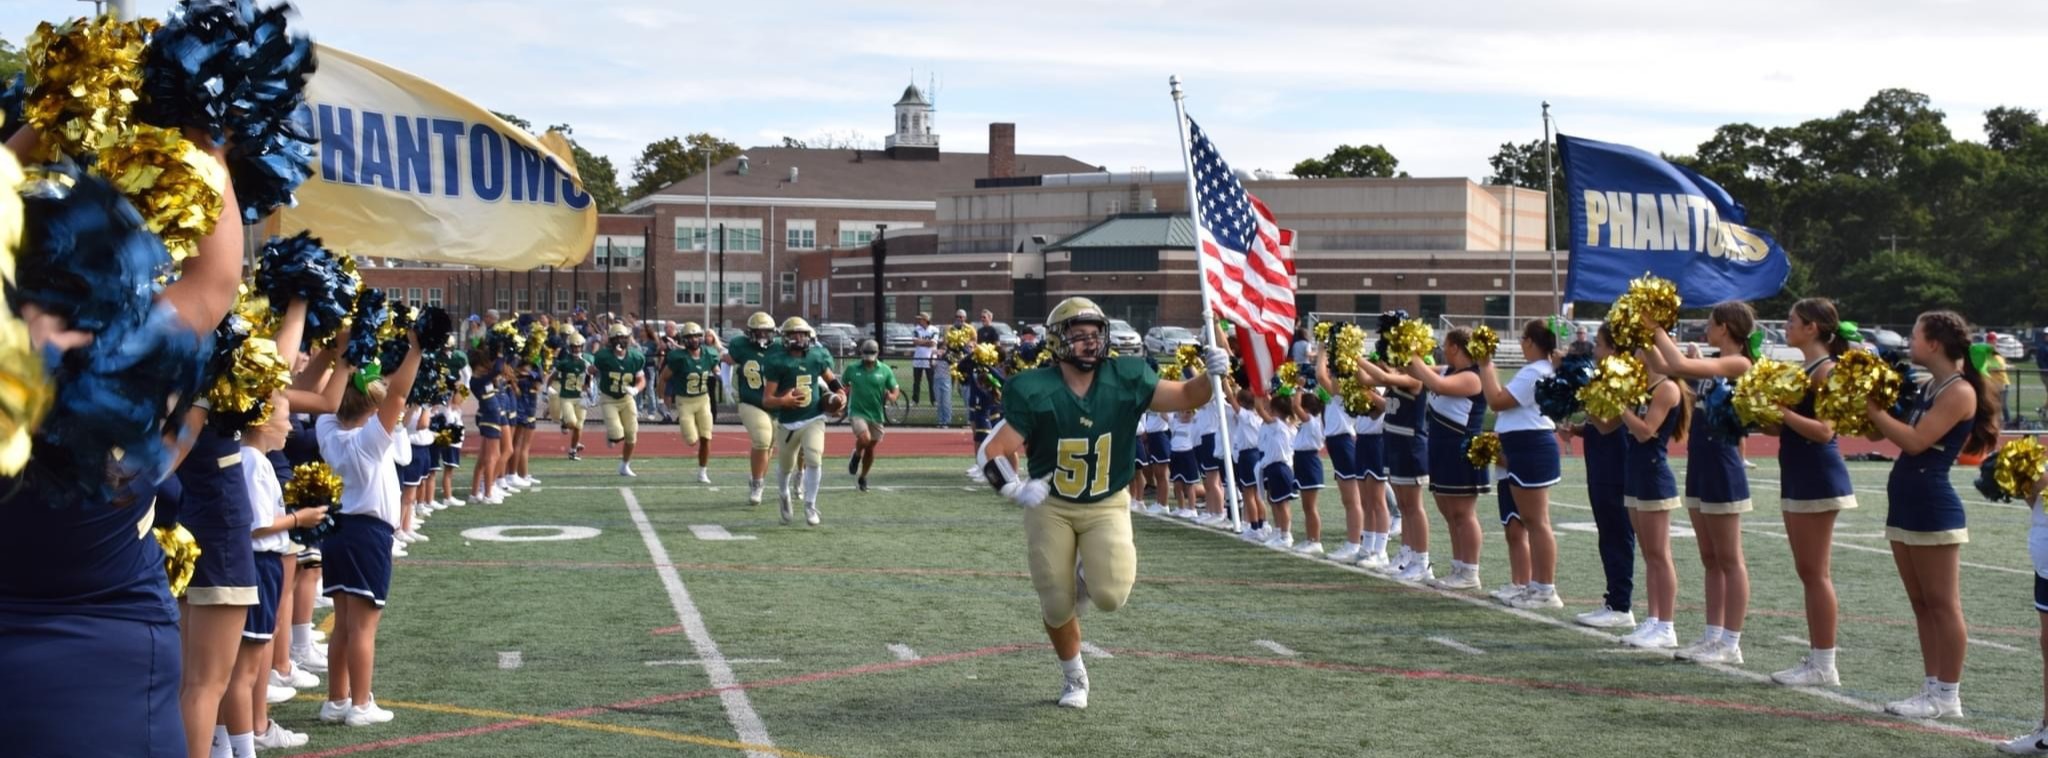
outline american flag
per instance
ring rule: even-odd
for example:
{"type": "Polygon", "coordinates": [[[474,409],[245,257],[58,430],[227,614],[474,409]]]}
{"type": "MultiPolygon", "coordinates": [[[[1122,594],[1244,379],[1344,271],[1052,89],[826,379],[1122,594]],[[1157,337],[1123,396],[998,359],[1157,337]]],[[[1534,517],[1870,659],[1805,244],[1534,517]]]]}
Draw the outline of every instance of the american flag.
{"type": "Polygon", "coordinates": [[[1197,229],[1201,271],[1215,300],[1210,304],[1219,315],[1236,325],[1238,355],[1244,361],[1252,388],[1271,391],[1279,363],[1286,360],[1296,325],[1295,268],[1292,251],[1294,231],[1279,228],[1267,206],[1248,193],[1202,130],[1189,118],[1191,157],[1195,180],[1197,229]]]}

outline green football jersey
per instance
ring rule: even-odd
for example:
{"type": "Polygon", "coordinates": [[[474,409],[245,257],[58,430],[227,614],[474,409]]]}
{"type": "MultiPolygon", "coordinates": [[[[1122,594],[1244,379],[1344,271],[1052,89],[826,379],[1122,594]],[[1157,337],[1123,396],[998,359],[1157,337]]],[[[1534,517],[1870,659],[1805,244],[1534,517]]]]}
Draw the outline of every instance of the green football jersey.
{"type": "Polygon", "coordinates": [[[699,354],[694,357],[681,348],[670,349],[665,359],[666,367],[670,374],[669,385],[666,389],[668,394],[683,397],[696,397],[705,395],[709,392],[720,361],[720,352],[707,344],[699,347],[699,354]]]}
{"type": "Polygon", "coordinates": [[[611,349],[607,348],[596,352],[593,361],[599,377],[599,388],[603,396],[614,399],[624,398],[637,377],[645,370],[647,360],[642,352],[628,348],[623,358],[614,355],[611,349]]]}
{"type": "Polygon", "coordinates": [[[899,387],[893,368],[885,362],[878,361],[871,370],[859,362],[852,363],[844,368],[841,378],[849,391],[849,416],[876,422],[884,422],[883,405],[887,392],[899,387]]]}
{"type": "Polygon", "coordinates": [[[731,341],[727,348],[735,365],[734,380],[740,403],[763,407],[762,395],[765,384],[766,371],[773,357],[786,352],[778,341],[771,341],[768,348],[758,348],[750,338],[731,341]]]}
{"type": "Polygon", "coordinates": [[[1076,397],[1066,384],[1057,365],[1028,370],[1010,379],[1005,388],[1003,412],[1009,426],[1023,436],[1029,452],[1028,477],[1051,477],[1052,494],[1077,503],[1094,503],[1127,488],[1135,472],[1137,424],[1150,404],[1159,377],[1138,357],[1106,359],[1098,368],[1086,396],[1076,397]]]}
{"type": "Polygon", "coordinates": [[[554,376],[560,397],[570,399],[578,399],[589,364],[582,353],[568,352],[557,356],[554,368],[554,376]]]}
{"type": "Polygon", "coordinates": [[[814,344],[807,353],[801,356],[785,356],[772,362],[767,371],[766,380],[776,383],[779,391],[786,395],[792,388],[801,388],[807,391],[807,403],[798,407],[786,407],[777,411],[779,421],[786,424],[805,421],[822,415],[821,400],[824,390],[822,376],[833,368],[833,359],[828,350],[814,344]]]}

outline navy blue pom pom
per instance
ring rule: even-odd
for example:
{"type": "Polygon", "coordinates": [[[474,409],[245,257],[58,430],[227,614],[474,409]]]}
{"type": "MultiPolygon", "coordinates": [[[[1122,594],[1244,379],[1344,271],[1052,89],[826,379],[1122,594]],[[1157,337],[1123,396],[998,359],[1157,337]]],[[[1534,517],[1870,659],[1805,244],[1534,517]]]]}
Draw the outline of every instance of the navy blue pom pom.
{"type": "Polygon", "coordinates": [[[453,319],[444,309],[434,306],[422,308],[414,327],[419,337],[419,343],[424,350],[439,351],[447,348],[454,329],[453,319]]]}
{"type": "Polygon", "coordinates": [[[157,290],[156,279],[170,270],[171,259],[159,238],[147,231],[139,214],[117,190],[98,177],[70,174],[76,167],[53,167],[47,178],[29,183],[24,192],[24,230],[13,295],[69,320],[74,329],[98,333],[122,317],[138,318],[157,290]]]}
{"type": "Polygon", "coordinates": [[[1738,439],[1746,435],[1746,429],[1735,410],[1733,402],[1734,384],[1724,379],[1715,379],[1708,387],[1703,397],[1704,419],[1708,432],[1718,439],[1738,439]]]}
{"type": "Polygon", "coordinates": [[[125,483],[141,478],[156,482],[170,473],[171,454],[163,439],[166,420],[200,393],[212,336],[191,332],[167,304],[153,307],[145,300],[100,332],[90,346],[67,353],[52,374],[59,391],[49,415],[37,433],[25,481],[54,506],[107,503],[125,483]]]}
{"type": "Polygon", "coordinates": [[[305,337],[311,340],[321,339],[336,332],[353,307],[357,296],[357,281],[343,274],[339,258],[321,245],[321,241],[304,231],[290,238],[272,237],[261,250],[255,284],[257,291],[268,298],[273,311],[281,312],[291,299],[300,299],[307,302],[305,337]]]}
{"type": "Polygon", "coordinates": [[[6,141],[25,123],[23,107],[26,91],[24,74],[18,73],[8,80],[5,87],[0,89],[0,113],[4,113],[5,122],[0,124],[0,142],[6,141]]]}
{"type": "Polygon", "coordinates": [[[373,288],[367,288],[358,294],[349,341],[344,349],[343,358],[350,365],[359,367],[368,365],[379,358],[380,352],[377,334],[390,317],[384,292],[373,288]]]}
{"type": "Polygon", "coordinates": [[[1590,383],[1595,373],[1595,366],[1590,356],[1582,355],[1568,355],[1560,362],[1554,375],[1537,381],[1536,394],[1539,411],[1545,416],[1555,421],[1563,421],[1581,411],[1581,404],[1577,396],[1580,389],[1590,383]]]}
{"type": "Polygon", "coordinates": [[[1996,483],[1997,454],[1985,455],[1979,467],[1979,475],[1972,483],[1983,497],[1994,503],[2010,502],[2013,498],[2004,493],[1996,483]]]}

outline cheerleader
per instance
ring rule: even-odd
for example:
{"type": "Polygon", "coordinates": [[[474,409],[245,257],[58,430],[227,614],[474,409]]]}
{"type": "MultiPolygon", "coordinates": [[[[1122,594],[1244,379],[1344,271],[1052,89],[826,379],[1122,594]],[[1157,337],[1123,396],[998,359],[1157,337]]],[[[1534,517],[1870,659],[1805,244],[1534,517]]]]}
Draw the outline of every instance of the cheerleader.
{"type": "Polygon", "coordinates": [[[503,445],[504,462],[501,469],[501,478],[508,491],[517,492],[533,488],[540,481],[527,476],[527,453],[536,424],[538,397],[542,376],[533,363],[520,356],[515,355],[505,359],[506,385],[514,404],[512,416],[508,421],[510,428],[509,441],[503,445]]]}
{"type": "MultiPolygon", "coordinates": [[[[2041,646],[2043,653],[2043,684],[2044,700],[2048,700],[2048,512],[2044,512],[2041,495],[2044,487],[2048,487],[2048,475],[2026,484],[2023,498],[2032,511],[2028,540],[2029,553],[2035,568],[2034,589],[2034,605],[2041,622],[2041,646]]],[[[2002,753],[2017,755],[2048,755],[2048,702],[2044,702],[2044,717],[2035,731],[2015,738],[1998,746],[2002,753]]]]}
{"type": "Polygon", "coordinates": [[[476,370],[470,380],[470,390],[477,403],[476,421],[480,443],[475,472],[472,476],[471,501],[497,505],[503,502],[503,494],[498,484],[501,472],[498,467],[502,459],[503,433],[503,420],[500,410],[499,383],[501,373],[483,347],[472,348],[469,362],[476,370]]]}
{"type": "Polygon", "coordinates": [[[1226,509],[1221,480],[1223,454],[1230,452],[1221,448],[1218,433],[1224,420],[1220,404],[1212,402],[1197,408],[1194,415],[1193,430],[1196,437],[1195,456],[1200,469],[1203,506],[1194,523],[1205,526],[1214,526],[1228,522],[1229,516],[1226,509]]]}
{"type": "Polygon", "coordinates": [[[1292,393],[1273,396],[1269,398],[1253,397],[1261,422],[1258,428],[1258,478],[1263,500],[1271,506],[1277,534],[1265,543],[1268,548],[1287,549],[1294,543],[1286,522],[1288,518],[1287,503],[1299,495],[1293,471],[1292,446],[1297,426],[1292,393]]]}
{"type": "Polygon", "coordinates": [[[425,485],[431,472],[432,462],[430,447],[433,435],[427,428],[433,410],[422,406],[409,406],[401,437],[393,443],[409,452],[400,471],[401,498],[406,504],[401,528],[394,536],[397,542],[407,545],[429,541],[428,537],[418,532],[418,520],[432,512],[425,485]]]}
{"type": "Polygon", "coordinates": [[[1337,489],[1345,511],[1346,540],[1343,546],[1327,555],[1330,560],[1342,563],[1358,563],[1366,554],[1367,517],[1360,501],[1360,480],[1366,478],[1360,467],[1354,419],[1345,411],[1341,397],[1329,393],[1338,386],[1331,380],[1327,357],[1317,348],[1311,347],[1311,360],[1315,367],[1319,401],[1324,404],[1321,421],[1324,436],[1322,442],[1330,457],[1330,467],[1336,478],[1337,489]]]}
{"type": "Polygon", "coordinates": [[[335,531],[325,542],[325,593],[335,600],[335,627],[330,639],[328,698],[319,711],[320,720],[360,727],[392,720],[393,714],[375,705],[372,693],[376,631],[390,589],[392,533],[397,526],[399,498],[395,462],[398,423],[421,359],[417,333],[408,332],[409,351],[390,376],[375,380],[360,371],[354,374],[336,414],[319,418],[316,427],[320,451],[345,485],[335,531]]]}
{"type": "Polygon", "coordinates": [[[1780,407],[1784,420],[1778,431],[1782,516],[1796,569],[1804,591],[1805,611],[1810,649],[1798,666],[1771,675],[1774,682],[1790,686],[1835,686],[1841,684],[1835,661],[1839,609],[1830,571],[1833,532],[1838,512],[1858,506],[1845,462],[1837,446],[1834,426],[1815,417],[1815,390],[1825,382],[1838,356],[1862,339],[1853,326],[1841,324],[1835,304],[1826,298],[1805,298],[1792,305],[1785,327],[1786,343],[1801,350],[1810,390],[1796,407],[1780,407]]]}
{"type": "MultiPolygon", "coordinates": [[[[1598,546],[1605,579],[1603,608],[1574,616],[1577,623],[1594,628],[1630,628],[1636,625],[1632,607],[1634,560],[1636,536],[1627,502],[1626,478],[1629,434],[1619,419],[1589,418],[1575,433],[1582,440],[1588,493],[1598,536],[1598,546]]],[[[1607,327],[1602,324],[1594,351],[1595,359],[1603,359],[1614,354],[1607,327]]],[[[1569,426],[1559,430],[1567,445],[1574,433],[1569,426]]]]}
{"type": "Polygon", "coordinates": [[[461,440],[466,432],[461,409],[461,401],[470,383],[471,374],[466,353],[457,346],[455,337],[451,334],[445,356],[444,372],[456,389],[450,393],[450,399],[444,411],[444,426],[450,430],[451,443],[444,445],[436,437],[436,474],[444,494],[442,504],[451,507],[466,506],[466,501],[457,495],[454,487],[456,472],[460,470],[461,452],[461,440]]]}
{"type": "Polygon", "coordinates": [[[1170,420],[1170,466],[1176,507],[1172,513],[1177,519],[1194,520],[1199,515],[1194,508],[1193,488],[1201,483],[1201,474],[1195,451],[1197,442],[1194,433],[1194,411],[1181,411],[1173,414],[1170,420]]]}
{"type": "MultiPolygon", "coordinates": [[[[1648,649],[1670,649],[1678,646],[1673,624],[1677,590],[1675,564],[1670,547],[1670,514],[1684,505],[1668,461],[1669,444],[1686,440],[1692,408],[1683,386],[1653,369],[1646,371],[1650,392],[1647,405],[1620,415],[1629,436],[1625,437],[1623,484],[1630,522],[1645,565],[1647,615],[1640,627],[1620,640],[1626,645],[1648,649]]],[[[1609,327],[1602,325],[1596,349],[1611,355],[1615,351],[1609,327]]]]}
{"type": "Polygon", "coordinates": [[[1392,490],[1398,512],[1391,520],[1401,525],[1402,549],[1384,570],[1396,579],[1409,582],[1426,582],[1434,579],[1429,556],[1429,523],[1422,505],[1422,489],[1431,483],[1427,466],[1429,443],[1423,426],[1429,394],[1420,380],[1407,375],[1388,371],[1372,360],[1361,362],[1358,382],[1386,388],[1382,454],[1387,484],[1392,490]]]}
{"type": "MultiPolygon", "coordinates": [[[[233,758],[253,758],[256,743],[255,716],[267,702],[270,679],[264,675],[270,661],[270,648],[278,626],[277,614],[284,582],[284,565],[292,546],[287,531],[317,524],[327,511],[323,506],[286,513],[278,475],[267,454],[280,448],[290,431],[289,402],[281,391],[273,396],[271,415],[265,424],[243,431],[240,466],[252,514],[251,538],[259,601],[249,608],[229,687],[222,703],[214,737],[229,746],[233,758]]],[[[307,737],[280,728],[265,716],[263,730],[267,743],[289,747],[303,746],[307,737]]]]}
{"type": "Polygon", "coordinates": [[[1973,354],[1967,322],[1951,311],[1924,312],[1916,321],[1909,349],[1912,360],[1929,371],[1932,379],[1923,387],[1907,422],[1892,417],[1887,409],[1873,405],[1866,411],[1881,437],[1897,445],[1902,453],[1888,477],[1886,530],[1896,565],[1912,606],[1920,638],[1925,680],[1921,694],[1886,705],[1887,712],[1914,719],[1962,718],[1959,689],[1967,642],[1959,588],[1959,551],[1968,538],[1963,506],[1949,479],[1949,469],[1959,454],[1983,454],[1995,448],[1999,433],[1999,413],[1994,396],[1987,393],[1978,354],[1973,354]]]}
{"type": "Polygon", "coordinates": [[[1279,539],[1288,533],[1284,508],[1277,514],[1268,514],[1264,502],[1258,492],[1258,467],[1262,457],[1259,441],[1263,420],[1256,411],[1254,393],[1247,388],[1238,388],[1233,396],[1231,439],[1234,450],[1233,468],[1239,501],[1242,505],[1245,528],[1243,539],[1257,544],[1283,546],[1279,539]],[[1268,519],[1272,516],[1277,516],[1270,526],[1268,519]]]}
{"type": "Polygon", "coordinates": [[[1483,536],[1476,514],[1476,499],[1492,489],[1484,470],[1470,463],[1465,450],[1468,442],[1479,433],[1487,409],[1479,400],[1484,392],[1478,369],[1466,351],[1472,331],[1461,327],[1447,332],[1443,345],[1446,367],[1439,371],[1424,363],[1420,357],[1411,358],[1406,370],[1430,392],[1427,415],[1429,440],[1429,487],[1450,531],[1453,553],[1452,574],[1430,584],[1440,589],[1480,589],[1479,564],[1483,536]]]}
{"type": "Polygon", "coordinates": [[[1548,489],[1561,481],[1561,459],[1553,422],[1539,411],[1536,400],[1536,383],[1555,374],[1556,335],[1544,320],[1532,320],[1524,326],[1519,347],[1528,361],[1504,387],[1490,359],[1482,363],[1478,372],[1488,406],[1498,414],[1495,425],[1506,466],[1499,479],[1501,519],[1509,545],[1512,578],[1508,589],[1494,596],[1510,606],[1524,609],[1563,608],[1555,587],[1556,545],[1549,517],[1548,489]],[[1515,583],[1525,583],[1521,591],[1514,590],[1515,583]]]}
{"type": "Polygon", "coordinates": [[[1749,581],[1742,549],[1741,515],[1752,509],[1745,463],[1739,449],[1740,437],[1728,438],[1709,426],[1704,402],[1718,385],[1740,378],[1758,357],[1754,311],[1744,302],[1723,302],[1712,309],[1707,330],[1708,343],[1719,350],[1718,357],[1702,358],[1694,347],[1684,356],[1662,325],[1653,325],[1654,350],[1645,351],[1644,362],[1651,370],[1682,380],[1693,379],[1691,426],[1688,435],[1684,501],[1690,518],[1704,571],[1706,628],[1698,641],[1673,653],[1680,660],[1740,665],[1743,661],[1740,641],[1749,599],[1749,581]]]}
{"type": "Polygon", "coordinates": [[[1291,444],[1292,471],[1304,514],[1305,542],[1295,551],[1304,555],[1321,556],[1326,554],[1321,541],[1321,520],[1317,507],[1318,494],[1324,487],[1324,471],[1320,456],[1324,439],[1323,414],[1327,409],[1319,396],[1303,391],[1297,387],[1293,396],[1295,431],[1291,444]]]}
{"type": "Polygon", "coordinates": [[[1169,465],[1171,461],[1171,434],[1169,422],[1165,414],[1148,411],[1141,416],[1139,443],[1138,478],[1152,488],[1153,498],[1145,505],[1145,512],[1152,515],[1165,514],[1169,509],[1161,502],[1169,498],[1172,485],[1167,475],[1169,465]]]}

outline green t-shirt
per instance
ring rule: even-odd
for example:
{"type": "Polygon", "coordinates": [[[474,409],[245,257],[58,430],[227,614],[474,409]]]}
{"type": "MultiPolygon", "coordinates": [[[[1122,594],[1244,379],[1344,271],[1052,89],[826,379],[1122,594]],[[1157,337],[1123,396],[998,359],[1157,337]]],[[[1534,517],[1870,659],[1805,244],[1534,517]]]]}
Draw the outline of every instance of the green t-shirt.
{"type": "Polygon", "coordinates": [[[597,351],[592,361],[598,373],[600,391],[605,397],[616,399],[627,397],[627,391],[645,368],[647,360],[642,352],[628,348],[623,358],[614,355],[610,348],[597,351]]]}
{"type": "Polygon", "coordinates": [[[735,365],[734,381],[737,386],[737,395],[741,403],[764,408],[762,396],[768,364],[774,356],[785,353],[779,342],[772,342],[768,348],[757,348],[752,339],[734,340],[727,348],[735,365]]]}
{"type": "Polygon", "coordinates": [[[693,357],[685,350],[680,348],[670,349],[665,360],[666,368],[670,374],[669,384],[666,390],[669,395],[687,397],[704,396],[709,392],[720,361],[720,354],[717,349],[708,345],[701,345],[697,356],[693,357]]]}
{"type": "Polygon", "coordinates": [[[590,364],[581,353],[568,352],[557,356],[554,367],[554,375],[559,391],[559,396],[566,399],[579,399],[584,377],[590,364]]]}
{"type": "Polygon", "coordinates": [[[779,421],[786,424],[805,421],[822,415],[821,400],[824,391],[820,377],[834,367],[830,351],[815,345],[803,356],[784,356],[771,362],[767,368],[766,380],[776,383],[778,391],[786,395],[794,388],[801,388],[808,392],[807,402],[799,407],[788,407],[777,411],[779,421]]]}
{"type": "Polygon", "coordinates": [[[876,422],[884,422],[883,403],[888,391],[899,388],[893,369],[885,362],[877,361],[872,369],[866,368],[864,363],[859,362],[851,363],[843,369],[842,380],[849,389],[849,416],[876,422]]]}
{"type": "Polygon", "coordinates": [[[1136,432],[1139,420],[1149,406],[1159,377],[1140,358],[1126,357],[1107,360],[1096,370],[1086,397],[1075,397],[1055,365],[1024,371],[1007,382],[1003,410],[1008,425],[1022,435],[1029,451],[1028,468],[1030,478],[1051,476],[1052,494],[1077,503],[1094,503],[1127,488],[1134,474],[1136,432]]]}

